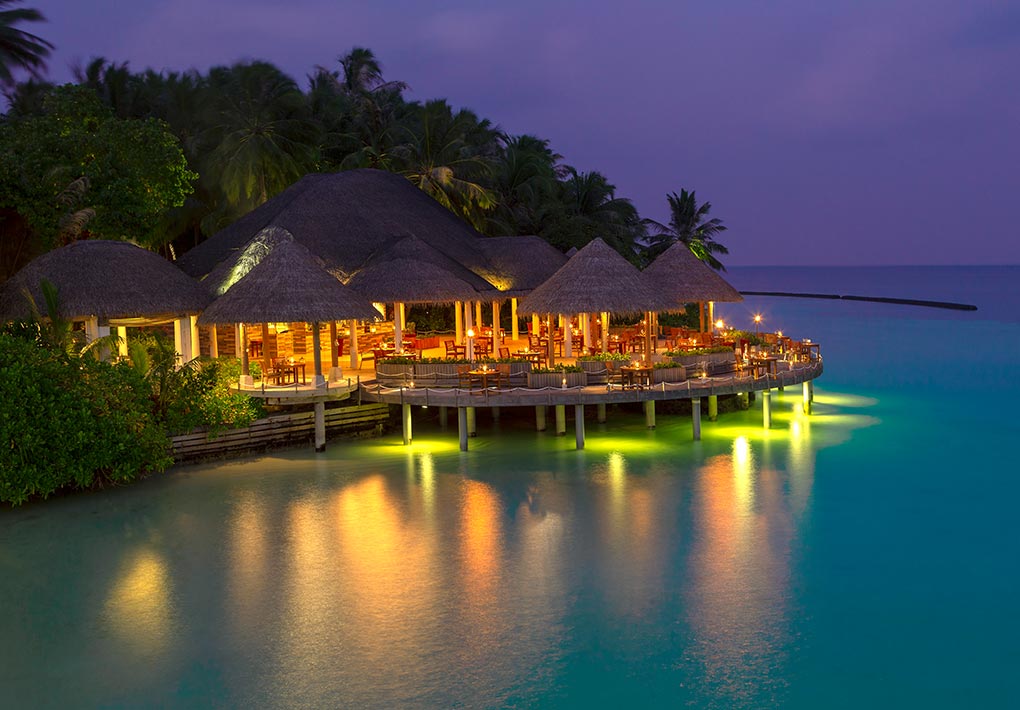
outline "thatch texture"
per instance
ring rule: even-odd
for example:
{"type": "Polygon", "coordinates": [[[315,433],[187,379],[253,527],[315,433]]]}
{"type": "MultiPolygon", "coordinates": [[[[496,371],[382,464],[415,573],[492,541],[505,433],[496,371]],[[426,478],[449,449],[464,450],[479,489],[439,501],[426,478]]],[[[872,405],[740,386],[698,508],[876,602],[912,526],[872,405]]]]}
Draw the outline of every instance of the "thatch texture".
{"type": "Polygon", "coordinates": [[[182,256],[180,264],[187,273],[199,277],[210,273],[221,262],[238,260],[253,237],[267,227],[279,227],[293,234],[295,240],[324,262],[326,268],[346,282],[375,255],[412,235],[475,274],[483,274],[488,265],[478,244],[480,235],[451,212],[399,175],[383,171],[363,169],[333,174],[315,174],[306,176],[289,188],[182,256]]]}
{"type": "Polygon", "coordinates": [[[513,236],[483,238],[478,241],[493,270],[484,274],[487,280],[495,284],[503,292],[502,297],[523,297],[542,284],[567,262],[567,256],[538,236],[513,236]]]}
{"type": "Polygon", "coordinates": [[[199,313],[211,300],[205,289],[173,264],[157,254],[127,242],[99,240],[82,240],[38,256],[4,284],[0,294],[0,320],[6,321],[27,318],[32,311],[23,291],[27,289],[38,307],[45,314],[45,302],[41,287],[42,279],[48,280],[59,290],[59,316],[68,319],[82,319],[95,316],[101,320],[134,318],[163,319],[199,313]]]}
{"type": "Polygon", "coordinates": [[[595,313],[605,311],[613,313],[635,313],[666,310],[673,306],[672,299],[651,287],[641,272],[600,239],[596,238],[577,253],[549,279],[521,301],[517,312],[523,316],[534,313],[543,314],[595,313]]]}
{"type": "Polygon", "coordinates": [[[294,242],[284,240],[276,244],[245,276],[235,283],[203,312],[199,319],[199,324],[287,322],[324,322],[349,319],[371,320],[379,318],[380,314],[367,299],[342,284],[304,247],[294,242]]]}
{"type": "Polygon", "coordinates": [[[285,242],[294,242],[293,234],[279,227],[266,227],[258,232],[251,240],[238,251],[235,257],[221,262],[201,281],[214,298],[223,295],[231,286],[239,281],[277,246],[285,242]]]}
{"type": "Polygon", "coordinates": [[[672,245],[651,264],[643,272],[648,280],[661,292],[669,295],[673,302],[672,310],[685,303],[714,301],[719,302],[739,302],[743,300],[739,292],[710,267],[695,256],[687,245],[678,242],[672,245]]]}

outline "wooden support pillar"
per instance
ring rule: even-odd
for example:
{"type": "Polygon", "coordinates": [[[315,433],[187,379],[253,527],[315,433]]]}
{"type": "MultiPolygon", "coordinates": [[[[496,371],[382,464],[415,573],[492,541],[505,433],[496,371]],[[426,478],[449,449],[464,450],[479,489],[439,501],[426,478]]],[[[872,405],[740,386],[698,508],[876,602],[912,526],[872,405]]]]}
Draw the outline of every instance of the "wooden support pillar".
{"type": "Polygon", "coordinates": [[[241,377],[240,384],[244,386],[252,386],[252,378],[250,372],[250,366],[248,340],[247,327],[243,324],[238,324],[238,342],[240,343],[241,371],[241,377]]]}
{"type": "Polygon", "coordinates": [[[705,333],[705,304],[702,302],[698,302],[699,320],[699,333],[705,333]]]}
{"type": "Polygon", "coordinates": [[[576,447],[579,451],[584,449],[585,441],[584,412],[584,404],[574,404],[575,424],[575,435],[576,447]]]}
{"type": "Polygon", "coordinates": [[[540,319],[538,314],[534,313],[531,317],[531,327],[530,334],[537,336],[540,334],[540,319]]]}
{"type": "Polygon", "coordinates": [[[322,325],[318,322],[312,322],[313,357],[313,365],[314,371],[313,382],[313,386],[318,388],[325,385],[325,378],[322,371],[321,340],[320,329],[322,325]]]}
{"type": "Polygon", "coordinates": [[[465,332],[465,344],[468,358],[473,364],[475,357],[475,343],[474,336],[475,332],[471,304],[471,302],[465,302],[464,310],[465,316],[464,320],[465,332]]]}
{"type": "Polygon", "coordinates": [[[338,336],[337,325],[336,321],[331,321],[329,325],[330,345],[330,365],[331,369],[339,367],[339,353],[337,341],[338,336]]]}
{"type": "Polygon", "coordinates": [[[605,423],[607,419],[607,408],[605,403],[598,403],[597,406],[597,419],[598,423],[605,423]]]}
{"type": "Polygon", "coordinates": [[[493,321],[492,330],[492,337],[491,341],[492,345],[492,357],[498,357],[499,348],[501,345],[501,340],[499,332],[500,314],[500,303],[495,299],[492,303],[492,317],[493,321]]]}
{"type": "MultiPolygon", "coordinates": [[[[569,320],[567,320],[566,324],[563,328],[564,346],[564,357],[569,358],[573,357],[572,339],[572,329],[569,320]]],[[[563,321],[563,316],[560,316],[561,321],[563,321]]]]}
{"type": "Polygon", "coordinates": [[[652,327],[652,316],[651,312],[646,312],[645,317],[645,331],[644,354],[644,361],[650,365],[652,362],[652,354],[653,354],[651,333],[652,327]]]}
{"type": "Polygon", "coordinates": [[[475,311],[475,322],[478,330],[480,331],[483,322],[482,315],[482,306],[481,301],[474,301],[475,311]]]}
{"type": "Polygon", "coordinates": [[[404,322],[404,304],[399,302],[394,304],[394,346],[397,351],[402,351],[402,345],[404,322]]]}
{"type": "Polygon", "coordinates": [[[247,353],[247,344],[245,341],[245,334],[243,331],[244,327],[243,324],[235,324],[235,357],[242,359],[246,359],[247,353]]]}
{"type": "Polygon", "coordinates": [[[476,409],[473,407],[467,407],[466,410],[468,436],[473,437],[477,436],[476,415],[476,409]]]}
{"type": "Polygon", "coordinates": [[[317,399],[314,404],[315,450],[318,453],[324,452],[326,440],[325,429],[325,416],[324,418],[325,402],[321,399],[317,399]]]}
{"type": "Polygon", "coordinates": [[[545,431],[547,427],[546,416],[546,407],[541,405],[535,407],[536,421],[536,430],[540,432],[545,431]]]}
{"type": "Polygon", "coordinates": [[[552,325],[552,317],[550,313],[547,317],[547,331],[548,353],[548,365],[550,368],[554,367],[555,361],[555,354],[554,331],[552,325]]]}
{"type": "Polygon", "coordinates": [[[693,440],[697,441],[701,441],[701,399],[697,397],[692,399],[692,420],[693,440]]]}
{"type": "Polygon", "coordinates": [[[187,317],[188,324],[190,331],[190,344],[191,348],[190,357],[185,360],[186,362],[198,358],[200,355],[200,340],[199,327],[197,322],[198,317],[194,315],[187,317]]]}
{"type": "Polygon", "coordinates": [[[586,351],[590,351],[592,346],[591,337],[591,324],[587,313],[582,313],[581,316],[583,344],[586,351]]]}
{"type": "Polygon", "coordinates": [[[462,452],[468,451],[468,432],[466,407],[457,407],[458,417],[459,447],[462,452]]]}
{"type": "Polygon", "coordinates": [[[268,323],[261,323],[262,345],[262,363],[263,381],[270,368],[271,362],[269,342],[269,327],[268,323]]]}
{"type": "Polygon", "coordinates": [[[647,400],[643,403],[646,420],[646,425],[648,429],[655,429],[656,425],[655,410],[655,400],[647,400]]]}
{"type": "Polygon", "coordinates": [[[762,396],[763,404],[762,402],[763,414],[763,427],[767,429],[771,428],[771,390],[767,389],[762,391],[762,396]]]}
{"type": "Polygon", "coordinates": [[[718,395],[708,395],[708,417],[710,421],[716,421],[718,417],[718,395]]]}
{"type": "Polygon", "coordinates": [[[455,340],[456,344],[460,345],[464,344],[463,304],[462,302],[458,301],[454,304],[455,316],[455,340]]]}
{"type": "Polygon", "coordinates": [[[519,322],[517,312],[517,298],[511,298],[511,337],[513,341],[519,340],[519,322]]]}
{"type": "Polygon", "coordinates": [[[811,405],[810,386],[810,381],[805,381],[802,385],[803,413],[807,414],[811,414],[811,405]]]}
{"type": "Polygon", "coordinates": [[[406,445],[410,445],[412,441],[412,418],[411,405],[406,403],[401,405],[402,407],[402,422],[403,444],[406,445]]]}
{"type": "MultiPolygon", "coordinates": [[[[210,351],[210,357],[216,360],[219,356],[218,349],[218,337],[216,324],[209,327],[210,351]]],[[[125,330],[125,336],[126,334],[126,328],[125,330]]]]}
{"type": "Polygon", "coordinates": [[[565,405],[555,405],[555,432],[556,436],[560,436],[565,435],[566,429],[565,405]]]}
{"type": "Polygon", "coordinates": [[[609,322],[609,316],[608,312],[601,312],[601,343],[603,352],[608,352],[609,322]]]}

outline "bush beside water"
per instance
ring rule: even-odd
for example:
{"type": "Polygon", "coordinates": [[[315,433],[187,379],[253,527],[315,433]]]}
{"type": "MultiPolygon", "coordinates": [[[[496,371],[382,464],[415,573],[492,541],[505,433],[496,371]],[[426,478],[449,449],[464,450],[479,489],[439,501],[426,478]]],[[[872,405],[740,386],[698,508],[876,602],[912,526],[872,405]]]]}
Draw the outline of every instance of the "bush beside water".
{"type": "Polygon", "coordinates": [[[87,489],[132,481],[147,473],[162,471],[172,463],[168,436],[206,425],[212,431],[246,425],[262,414],[260,403],[229,389],[228,382],[239,373],[239,364],[231,358],[174,368],[173,346],[162,334],[132,344],[132,362],[101,362],[90,354],[40,336],[38,327],[21,325],[6,328],[0,335],[0,470],[0,501],[17,505],[35,497],[45,498],[61,489],[87,489]]]}

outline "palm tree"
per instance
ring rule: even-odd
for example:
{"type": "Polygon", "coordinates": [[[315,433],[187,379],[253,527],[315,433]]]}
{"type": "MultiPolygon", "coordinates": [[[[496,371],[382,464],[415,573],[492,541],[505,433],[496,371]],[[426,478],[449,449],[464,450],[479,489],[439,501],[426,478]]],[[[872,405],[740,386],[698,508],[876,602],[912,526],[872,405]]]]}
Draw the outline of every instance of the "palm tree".
{"type": "Polygon", "coordinates": [[[294,81],[270,63],[255,62],[211,69],[209,76],[209,96],[212,106],[211,151],[207,168],[218,174],[218,182],[231,208],[247,210],[260,205],[315,167],[318,127],[308,114],[305,98],[294,81]]]}
{"type": "Polygon", "coordinates": [[[15,28],[14,25],[21,22],[38,22],[45,21],[44,16],[36,9],[2,9],[20,2],[22,0],[0,0],[0,84],[9,87],[14,85],[13,69],[19,68],[27,71],[37,79],[46,68],[45,61],[54,47],[51,43],[37,36],[15,28]]]}
{"type": "Polygon", "coordinates": [[[724,265],[713,255],[718,254],[728,254],[728,248],[714,240],[716,236],[727,229],[718,218],[707,219],[712,203],[697,204],[695,192],[681,189],[680,194],[674,193],[667,195],[670,211],[670,220],[668,226],[649,219],[645,220],[646,224],[659,231],[650,237],[647,253],[649,260],[653,259],[674,243],[681,242],[687,245],[696,256],[716,270],[725,270],[724,265]]]}
{"type": "Polygon", "coordinates": [[[481,120],[472,112],[462,108],[455,114],[445,100],[433,100],[420,107],[416,117],[417,126],[405,129],[407,142],[394,148],[397,168],[413,183],[446,207],[480,230],[484,225],[484,212],[494,206],[493,196],[478,180],[488,172],[491,153],[495,152],[495,141],[498,134],[488,120],[481,120]]]}
{"type": "Polygon", "coordinates": [[[499,137],[500,149],[492,164],[492,169],[489,184],[496,201],[495,209],[486,222],[486,232],[492,235],[520,235],[535,234],[541,229],[540,214],[546,204],[555,197],[560,169],[559,162],[563,157],[552,151],[547,140],[528,135],[513,136],[504,134],[499,137]]]}

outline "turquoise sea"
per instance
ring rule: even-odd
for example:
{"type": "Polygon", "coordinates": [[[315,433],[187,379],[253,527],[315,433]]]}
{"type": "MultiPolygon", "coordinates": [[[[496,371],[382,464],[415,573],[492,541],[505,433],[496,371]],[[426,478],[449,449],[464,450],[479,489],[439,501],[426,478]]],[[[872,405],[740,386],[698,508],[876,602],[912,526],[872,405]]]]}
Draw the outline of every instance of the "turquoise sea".
{"type": "Polygon", "coordinates": [[[323,456],[301,449],[240,461],[183,468],[138,485],[0,511],[0,706],[13,708],[228,707],[334,708],[643,707],[738,708],[1020,708],[1020,452],[1020,375],[1020,267],[885,267],[864,269],[732,268],[727,276],[740,288],[904,297],[975,303],[973,313],[842,301],[755,298],[718,308],[725,321],[748,328],[759,311],[765,328],[820,341],[825,364],[811,416],[801,413],[799,387],[773,397],[774,427],[762,430],[760,405],[704,422],[703,441],[692,442],[689,417],[660,413],[657,430],[647,431],[640,411],[612,411],[606,426],[589,420],[587,450],[576,452],[573,438],[534,433],[530,416],[479,417],[479,435],[466,455],[458,452],[455,425],[445,432],[432,420],[416,420],[414,446],[401,447],[399,432],[380,440],[333,442],[323,456]]]}

